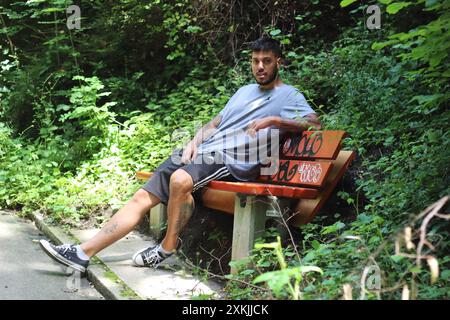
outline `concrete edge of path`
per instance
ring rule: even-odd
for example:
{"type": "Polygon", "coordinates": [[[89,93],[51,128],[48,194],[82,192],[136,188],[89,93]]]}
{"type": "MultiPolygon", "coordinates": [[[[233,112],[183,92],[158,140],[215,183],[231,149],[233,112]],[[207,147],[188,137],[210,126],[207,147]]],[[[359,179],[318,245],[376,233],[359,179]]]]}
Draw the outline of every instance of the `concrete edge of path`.
{"type": "MultiPolygon", "coordinates": [[[[143,300],[143,298],[136,292],[132,289],[112,271],[109,267],[96,257],[94,257],[91,262],[87,272],[87,279],[92,282],[96,290],[107,299],[112,300],[143,300]]],[[[68,235],[62,228],[48,225],[44,220],[43,216],[38,212],[32,212],[28,214],[29,218],[33,221],[38,229],[55,244],[70,243],[80,243],[79,239],[72,235],[68,235]]]]}

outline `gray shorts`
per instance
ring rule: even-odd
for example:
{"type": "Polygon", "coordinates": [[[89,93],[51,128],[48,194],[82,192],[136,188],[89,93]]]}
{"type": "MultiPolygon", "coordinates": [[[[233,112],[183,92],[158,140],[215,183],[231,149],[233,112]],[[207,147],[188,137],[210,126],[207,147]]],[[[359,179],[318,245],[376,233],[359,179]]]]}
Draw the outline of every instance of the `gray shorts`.
{"type": "Polygon", "coordinates": [[[201,191],[211,180],[221,180],[236,181],[223,163],[217,164],[196,163],[195,159],[192,163],[186,164],[177,164],[172,161],[172,157],[169,157],[155,170],[153,174],[142,187],[146,191],[156,196],[164,204],[167,206],[170,194],[170,188],[169,186],[171,174],[178,169],[182,169],[190,175],[193,181],[193,188],[192,193],[196,203],[200,203],[201,195],[201,191]]]}

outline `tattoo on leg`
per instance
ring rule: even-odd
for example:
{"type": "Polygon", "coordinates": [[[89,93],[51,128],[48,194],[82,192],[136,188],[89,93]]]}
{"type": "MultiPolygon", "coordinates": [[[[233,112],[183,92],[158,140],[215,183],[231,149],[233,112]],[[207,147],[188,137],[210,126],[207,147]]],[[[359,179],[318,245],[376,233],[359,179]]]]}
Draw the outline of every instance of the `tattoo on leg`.
{"type": "Polygon", "coordinates": [[[194,204],[192,203],[183,203],[180,209],[180,213],[179,217],[176,222],[176,227],[177,233],[182,231],[182,230],[189,220],[192,215],[194,208],[194,204]]]}
{"type": "Polygon", "coordinates": [[[115,222],[111,225],[109,225],[105,226],[104,232],[107,234],[113,234],[116,230],[118,226],[118,224],[119,223],[115,222]]]}

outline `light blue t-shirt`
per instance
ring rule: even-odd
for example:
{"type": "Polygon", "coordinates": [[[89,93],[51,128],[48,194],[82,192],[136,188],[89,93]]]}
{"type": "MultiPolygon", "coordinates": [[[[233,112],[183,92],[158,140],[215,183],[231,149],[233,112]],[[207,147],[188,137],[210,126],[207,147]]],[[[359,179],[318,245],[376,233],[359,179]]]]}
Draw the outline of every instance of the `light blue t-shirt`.
{"type": "Polygon", "coordinates": [[[262,147],[269,149],[277,144],[270,144],[270,128],[259,130],[256,138],[252,138],[245,132],[250,121],[272,116],[277,116],[286,119],[300,118],[315,112],[309,105],[303,95],[294,87],[286,84],[267,90],[261,90],[258,84],[251,84],[240,88],[230,99],[220,114],[222,118],[214,134],[212,135],[199,146],[197,153],[204,156],[213,152],[222,159],[230,172],[236,179],[246,181],[256,179],[260,173],[260,164],[264,162],[264,156],[260,155],[262,147]]]}

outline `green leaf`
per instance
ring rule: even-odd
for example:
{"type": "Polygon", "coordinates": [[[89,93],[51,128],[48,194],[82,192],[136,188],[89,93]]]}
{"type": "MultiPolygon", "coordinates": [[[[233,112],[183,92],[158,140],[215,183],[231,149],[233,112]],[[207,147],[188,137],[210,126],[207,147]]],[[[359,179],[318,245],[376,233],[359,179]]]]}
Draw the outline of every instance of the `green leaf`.
{"type": "Polygon", "coordinates": [[[279,271],[270,271],[272,272],[267,272],[263,274],[260,275],[253,280],[253,283],[257,283],[264,282],[268,281],[275,277],[279,274],[279,271]]]}
{"type": "Polygon", "coordinates": [[[280,29],[277,29],[270,31],[270,35],[273,36],[275,36],[281,33],[281,30],[280,29]]]}
{"type": "Polygon", "coordinates": [[[70,110],[71,107],[68,105],[63,104],[59,104],[58,106],[57,104],[56,111],[60,111],[61,110],[66,111],[70,110]]]}
{"type": "Polygon", "coordinates": [[[427,8],[432,6],[434,5],[439,1],[435,0],[427,0],[425,4],[425,5],[427,8]]]}
{"type": "Polygon", "coordinates": [[[60,12],[64,11],[64,8],[50,7],[51,8],[46,8],[42,10],[41,11],[41,12],[46,13],[58,12],[62,11],[60,12]]]}
{"type": "Polygon", "coordinates": [[[258,263],[257,266],[260,267],[270,267],[271,263],[270,261],[262,261],[258,263]]]}
{"type": "Polygon", "coordinates": [[[380,50],[385,47],[393,44],[398,43],[398,40],[387,40],[389,41],[380,42],[376,42],[372,44],[371,48],[374,50],[380,50]]]}
{"type": "Polygon", "coordinates": [[[304,257],[303,260],[304,262],[309,261],[307,262],[314,260],[316,256],[314,251],[312,251],[308,252],[304,257]]]}
{"type": "Polygon", "coordinates": [[[326,227],[322,230],[321,234],[324,235],[336,232],[346,226],[345,225],[345,224],[339,221],[330,226],[326,227]]]}
{"type": "Polygon", "coordinates": [[[276,294],[280,294],[282,291],[284,286],[288,284],[291,278],[290,274],[292,270],[288,269],[283,269],[283,270],[268,272],[261,275],[257,277],[253,280],[253,283],[266,282],[271,290],[276,294]]]}
{"type": "Polygon", "coordinates": [[[424,105],[425,106],[432,103],[437,100],[441,99],[444,95],[445,94],[436,94],[432,95],[418,95],[413,97],[410,101],[411,102],[417,101],[420,105],[424,105]]]}
{"type": "Polygon", "coordinates": [[[370,223],[368,222],[372,221],[372,217],[367,215],[363,213],[357,216],[357,219],[363,223],[363,224],[370,223]]]}
{"type": "Polygon", "coordinates": [[[442,272],[440,276],[443,280],[446,280],[450,278],[450,270],[446,270],[442,271],[442,272]]]}
{"type": "Polygon", "coordinates": [[[303,273],[313,272],[317,272],[321,274],[323,274],[323,270],[320,268],[316,266],[301,266],[297,268],[299,269],[299,271],[303,273]]]}
{"type": "Polygon", "coordinates": [[[254,273],[255,271],[256,270],[247,269],[249,270],[245,270],[240,273],[241,275],[248,276],[254,273]]]}
{"type": "Polygon", "coordinates": [[[278,243],[276,242],[272,243],[256,243],[254,247],[257,249],[266,248],[270,249],[274,249],[278,248],[278,243]]]}
{"type": "Polygon", "coordinates": [[[407,7],[413,3],[410,2],[397,2],[389,5],[386,9],[387,13],[391,14],[395,14],[402,9],[406,7],[407,7]]]}
{"type": "Polygon", "coordinates": [[[408,270],[413,273],[419,273],[421,272],[421,268],[416,266],[413,267],[408,270]]]}
{"type": "Polygon", "coordinates": [[[343,0],[340,2],[340,6],[343,7],[349,6],[351,4],[357,1],[355,0],[343,0]]]}
{"type": "Polygon", "coordinates": [[[317,240],[313,240],[311,244],[314,249],[317,250],[320,248],[320,244],[317,240]]]}
{"type": "Polygon", "coordinates": [[[202,31],[202,28],[198,26],[188,26],[186,30],[184,30],[188,33],[198,33],[202,31]]]}
{"type": "Polygon", "coordinates": [[[405,257],[398,255],[391,255],[390,257],[393,261],[397,263],[403,259],[405,257]]]}
{"type": "Polygon", "coordinates": [[[33,4],[39,4],[46,1],[47,0],[29,0],[25,3],[28,5],[33,4]]]}

